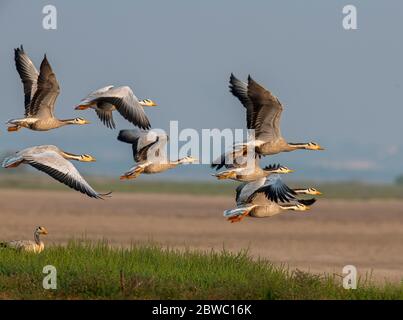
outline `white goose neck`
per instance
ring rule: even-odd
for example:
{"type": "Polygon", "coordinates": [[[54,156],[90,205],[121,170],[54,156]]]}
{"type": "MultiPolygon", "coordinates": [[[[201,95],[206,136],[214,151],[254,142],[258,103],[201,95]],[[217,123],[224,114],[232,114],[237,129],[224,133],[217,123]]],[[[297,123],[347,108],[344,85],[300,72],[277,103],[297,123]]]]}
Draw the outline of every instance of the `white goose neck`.
{"type": "Polygon", "coordinates": [[[36,243],[36,244],[40,245],[41,244],[40,237],[39,233],[37,232],[35,232],[34,235],[34,239],[36,243]]]}

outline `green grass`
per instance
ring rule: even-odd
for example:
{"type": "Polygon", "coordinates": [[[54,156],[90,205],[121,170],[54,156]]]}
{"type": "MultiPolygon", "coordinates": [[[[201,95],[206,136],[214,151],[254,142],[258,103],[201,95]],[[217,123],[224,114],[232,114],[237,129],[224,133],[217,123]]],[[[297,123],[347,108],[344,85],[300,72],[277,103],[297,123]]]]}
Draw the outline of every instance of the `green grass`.
{"type": "Polygon", "coordinates": [[[337,276],[321,276],[298,271],[291,271],[262,260],[253,260],[245,251],[237,254],[224,251],[220,252],[181,251],[170,249],[164,249],[156,245],[133,246],[127,249],[110,247],[105,243],[69,242],[66,247],[58,246],[48,248],[40,254],[29,254],[6,249],[0,250],[0,298],[11,299],[403,299],[403,284],[387,284],[379,288],[369,282],[359,282],[357,290],[346,290],[341,287],[341,278],[337,276]],[[43,276],[42,271],[44,266],[49,264],[57,267],[58,290],[43,290],[42,285],[43,276]]]}
{"type": "MultiPolygon", "coordinates": [[[[176,193],[196,195],[234,195],[237,182],[228,181],[196,182],[151,181],[138,180],[121,182],[117,179],[100,177],[88,177],[88,181],[93,185],[95,189],[101,192],[109,191],[118,192],[134,192],[157,193],[176,193]]],[[[315,182],[292,182],[288,184],[293,187],[307,187],[311,186],[317,188],[325,194],[320,198],[332,199],[402,199],[403,193],[403,185],[385,184],[370,184],[354,182],[321,183],[315,182]]],[[[70,191],[67,187],[43,175],[34,175],[29,173],[23,174],[2,173],[0,181],[0,188],[48,190],[70,191]]]]}

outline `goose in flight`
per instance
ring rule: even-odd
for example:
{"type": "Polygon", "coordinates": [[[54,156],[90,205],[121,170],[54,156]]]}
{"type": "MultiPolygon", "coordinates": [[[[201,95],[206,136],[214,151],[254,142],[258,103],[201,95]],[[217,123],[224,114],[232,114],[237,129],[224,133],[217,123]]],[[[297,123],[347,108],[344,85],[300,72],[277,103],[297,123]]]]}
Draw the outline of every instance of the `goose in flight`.
{"type": "Polygon", "coordinates": [[[311,206],[317,201],[313,197],[312,199],[295,201],[294,203],[281,204],[271,201],[266,200],[266,203],[257,204],[253,202],[251,203],[241,205],[234,209],[226,210],[224,211],[224,215],[230,223],[239,222],[246,216],[256,218],[260,218],[271,217],[278,214],[285,212],[288,210],[293,211],[305,211],[309,210],[311,206]]]}
{"type": "Polygon", "coordinates": [[[113,129],[116,127],[113,119],[112,111],[116,110],[127,120],[142,129],[148,129],[151,127],[148,119],[144,111],[143,107],[150,107],[158,105],[154,101],[147,99],[139,100],[134,94],[130,87],[126,86],[121,87],[107,86],[91,93],[85,98],[74,108],[77,110],[84,110],[90,108],[94,109],[99,118],[108,128],[113,129]]]}
{"type": "Polygon", "coordinates": [[[86,154],[80,155],[76,155],[62,151],[58,147],[51,145],[43,145],[28,148],[18,152],[15,155],[5,158],[2,164],[3,168],[13,168],[17,167],[21,164],[28,164],[37,169],[47,174],[56,180],[92,198],[101,199],[110,194],[101,194],[96,192],[87,182],[69,160],[74,160],[82,162],[90,162],[97,161],[91,156],[86,154]]]}
{"type": "Polygon", "coordinates": [[[238,153],[244,153],[248,147],[254,149],[255,153],[264,156],[277,154],[281,152],[288,152],[300,149],[313,150],[324,150],[321,146],[315,142],[303,143],[289,143],[282,137],[280,129],[280,122],[283,106],[277,97],[252,79],[251,76],[248,76],[248,83],[244,83],[231,74],[229,87],[232,94],[239,99],[246,110],[246,120],[248,129],[254,130],[255,135],[254,139],[246,143],[239,145],[228,153],[223,155],[213,163],[212,167],[228,164],[228,159],[236,159],[238,153]]]}
{"type": "Polygon", "coordinates": [[[189,156],[173,161],[169,161],[165,148],[169,138],[168,135],[154,131],[148,131],[137,129],[133,129],[131,130],[121,130],[118,136],[118,140],[127,143],[132,144],[133,155],[134,161],[138,164],[120,177],[121,180],[130,179],[134,179],[143,173],[146,174],[151,174],[163,172],[182,164],[194,163],[198,160],[193,157],[189,156]]]}
{"type": "Polygon", "coordinates": [[[278,175],[274,175],[267,178],[261,178],[255,181],[241,184],[236,190],[236,198],[237,208],[224,211],[224,215],[230,222],[240,222],[245,216],[258,217],[269,217],[280,213],[286,210],[301,211],[309,210],[310,206],[317,200],[315,199],[301,200],[296,198],[296,195],[319,195],[323,194],[314,188],[310,188],[290,189],[282,180],[278,175]]]}
{"type": "Polygon", "coordinates": [[[51,67],[45,55],[41,64],[39,73],[21,45],[21,47],[15,49],[15,64],[23,84],[24,92],[25,117],[18,119],[12,119],[7,122],[9,132],[17,131],[22,127],[37,131],[46,131],[68,125],[81,125],[88,124],[88,121],[80,117],[72,119],[61,120],[54,117],[54,112],[56,100],[60,92],[60,88],[56,76],[51,67]]]}
{"type": "Polygon", "coordinates": [[[270,165],[263,168],[260,167],[258,160],[256,157],[256,161],[255,164],[231,168],[212,175],[219,179],[217,180],[229,179],[237,181],[247,182],[254,181],[258,179],[270,176],[272,174],[285,174],[292,173],[293,170],[279,164],[270,165]]]}
{"type": "Polygon", "coordinates": [[[22,251],[37,253],[43,252],[44,248],[44,244],[42,240],[41,242],[40,235],[45,235],[49,234],[45,227],[40,226],[35,229],[34,234],[34,241],[30,240],[17,240],[6,242],[0,242],[0,247],[6,248],[10,248],[22,251]]]}

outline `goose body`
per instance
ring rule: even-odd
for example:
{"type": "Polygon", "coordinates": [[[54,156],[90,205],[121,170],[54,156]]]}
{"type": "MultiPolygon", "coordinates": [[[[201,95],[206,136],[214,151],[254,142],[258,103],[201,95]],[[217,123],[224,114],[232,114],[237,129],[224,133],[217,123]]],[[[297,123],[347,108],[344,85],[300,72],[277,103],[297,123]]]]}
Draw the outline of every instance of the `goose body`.
{"type": "Polygon", "coordinates": [[[250,182],[265,178],[273,174],[285,174],[293,172],[293,170],[279,164],[270,165],[262,169],[259,164],[259,159],[260,158],[256,157],[256,161],[248,166],[248,164],[240,166],[233,167],[213,175],[219,180],[228,179],[238,181],[246,182],[250,182]]]}
{"type": "Polygon", "coordinates": [[[6,242],[2,242],[0,243],[0,247],[13,249],[23,251],[37,253],[39,253],[43,251],[45,247],[43,241],[41,241],[40,236],[43,235],[47,235],[48,231],[43,227],[40,226],[35,229],[34,234],[34,241],[30,240],[17,240],[6,242]]]}
{"type": "Polygon", "coordinates": [[[45,54],[41,64],[39,73],[30,59],[22,47],[15,49],[15,59],[16,67],[22,81],[24,89],[25,118],[12,119],[7,122],[9,126],[8,131],[12,132],[17,131],[21,128],[25,128],[37,131],[46,131],[68,125],[81,125],[90,123],[84,119],[80,118],[61,120],[54,116],[55,103],[60,92],[59,84],[45,54]]]}
{"type": "Polygon", "coordinates": [[[312,195],[320,195],[321,193],[314,188],[298,189],[292,189],[287,186],[278,175],[274,175],[267,178],[261,178],[255,181],[239,185],[236,191],[236,198],[237,208],[224,211],[224,215],[230,222],[237,222],[242,220],[246,216],[254,217],[258,218],[274,216],[287,210],[300,211],[304,211],[309,210],[310,206],[316,201],[315,199],[303,200],[298,199],[296,196],[301,194],[312,195]]]}
{"type": "Polygon", "coordinates": [[[130,179],[134,179],[141,174],[153,174],[162,172],[174,168],[179,165],[189,163],[193,163],[197,160],[192,157],[186,157],[173,161],[169,160],[165,150],[166,144],[169,138],[168,135],[151,131],[135,129],[131,130],[121,130],[118,137],[118,140],[126,143],[132,144],[133,157],[136,165],[127,172],[121,176],[121,180],[130,179]]]}
{"type": "Polygon", "coordinates": [[[127,86],[117,87],[110,85],[92,92],[77,105],[75,109],[78,110],[84,110],[89,108],[94,110],[99,118],[108,128],[113,129],[116,127],[113,117],[113,111],[117,110],[125,119],[142,129],[150,129],[150,123],[142,107],[152,106],[156,106],[156,103],[149,99],[139,100],[134,94],[131,88],[127,86]]]}
{"type": "Polygon", "coordinates": [[[43,146],[38,146],[27,148],[18,152],[15,155],[5,158],[2,165],[5,168],[15,168],[22,164],[27,164],[47,174],[56,180],[92,198],[102,199],[103,194],[97,193],[81,175],[69,160],[74,160],[82,162],[92,162],[96,159],[89,155],[77,155],[65,152],[53,145],[41,145],[43,146]]]}
{"type": "Polygon", "coordinates": [[[238,222],[242,220],[245,216],[256,218],[260,218],[271,217],[287,211],[305,211],[309,210],[311,205],[316,201],[316,199],[300,200],[294,200],[293,203],[281,204],[265,199],[259,197],[249,203],[242,204],[238,206],[234,209],[226,210],[224,212],[224,216],[231,222],[238,222]]]}
{"type": "Polygon", "coordinates": [[[309,210],[311,205],[317,200],[314,199],[308,200],[300,200],[297,202],[289,204],[279,204],[275,202],[271,201],[267,201],[264,203],[256,205],[248,214],[250,217],[257,218],[262,218],[271,217],[287,211],[305,211],[309,210]]]}

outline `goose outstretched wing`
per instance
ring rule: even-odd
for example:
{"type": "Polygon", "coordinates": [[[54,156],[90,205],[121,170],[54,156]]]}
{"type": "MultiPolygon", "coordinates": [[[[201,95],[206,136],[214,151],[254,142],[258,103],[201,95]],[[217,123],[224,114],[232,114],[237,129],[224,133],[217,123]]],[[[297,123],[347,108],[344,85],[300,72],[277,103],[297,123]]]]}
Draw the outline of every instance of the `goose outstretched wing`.
{"type": "Polygon", "coordinates": [[[54,109],[56,100],[60,92],[60,88],[56,76],[51,67],[45,55],[40,67],[40,71],[37,83],[37,89],[33,97],[29,106],[29,110],[28,114],[32,116],[45,119],[54,117],[54,109]]]}
{"type": "Polygon", "coordinates": [[[230,91],[233,95],[239,99],[242,104],[246,109],[247,121],[247,128],[251,130],[252,124],[253,110],[254,108],[253,103],[248,95],[248,84],[239,80],[231,73],[230,80],[230,86],[229,84],[230,91]]]}
{"type": "Polygon", "coordinates": [[[102,199],[103,194],[100,194],[95,191],[81,175],[71,162],[65,159],[57,152],[49,150],[42,153],[36,153],[23,155],[24,162],[41,171],[47,174],[56,180],[92,198],[102,199]]]}
{"type": "Polygon", "coordinates": [[[242,203],[247,203],[251,195],[257,190],[265,184],[266,178],[264,177],[251,182],[245,182],[239,185],[236,190],[236,201],[237,205],[244,204],[242,203]]]}
{"type": "Polygon", "coordinates": [[[103,123],[105,125],[109,128],[111,129],[115,129],[116,127],[113,117],[112,113],[115,108],[110,103],[100,102],[95,110],[98,117],[103,123]]]}
{"type": "Polygon", "coordinates": [[[26,117],[30,116],[29,111],[29,106],[35,92],[37,88],[37,82],[39,74],[35,66],[29,57],[25,52],[22,45],[18,48],[14,49],[15,57],[14,55],[16,68],[19,75],[23,84],[24,93],[24,97],[25,115],[26,117]]]}
{"type": "Polygon", "coordinates": [[[146,130],[132,129],[130,130],[122,130],[119,132],[118,139],[120,141],[132,144],[133,155],[134,161],[139,162],[150,161],[149,155],[157,156],[161,162],[161,159],[166,159],[166,155],[165,148],[166,144],[169,139],[168,135],[158,132],[152,130],[148,131],[146,130]]]}
{"type": "Polygon", "coordinates": [[[279,175],[270,175],[266,180],[263,186],[262,186],[257,189],[251,194],[247,200],[247,202],[251,202],[257,195],[263,193],[269,201],[277,202],[288,202],[291,200],[296,200],[295,195],[297,194],[293,190],[288,187],[282,180],[279,175]]]}
{"type": "Polygon", "coordinates": [[[137,98],[134,94],[132,90],[128,86],[118,87],[109,86],[98,90],[92,93],[87,97],[82,100],[88,103],[93,103],[97,104],[102,103],[108,103],[114,105],[117,111],[127,120],[142,129],[149,129],[151,126],[142,106],[137,98]]]}
{"type": "Polygon", "coordinates": [[[251,122],[251,127],[248,129],[255,129],[255,138],[266,142],[276,140],[281,137],[280,124],[281,114],[283,110],[283,106],[277,97],[273,95],[270,91],[266,89],[256,82],[249,76],[248,79],[248,96],[253,104],[253,112],[251,122]]]}

